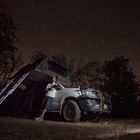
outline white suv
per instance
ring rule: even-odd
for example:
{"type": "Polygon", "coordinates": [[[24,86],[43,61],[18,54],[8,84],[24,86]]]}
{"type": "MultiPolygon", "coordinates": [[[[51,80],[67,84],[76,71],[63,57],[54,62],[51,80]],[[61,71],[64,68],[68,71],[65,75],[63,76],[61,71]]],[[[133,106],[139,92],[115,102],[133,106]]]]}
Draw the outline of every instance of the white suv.
{"type": "Polygon", "coordinates": [[[108,95],[106,93],[105,96],[102,92],[92,89],[85,89],[81,90],[80,88],[71,88],[63,86],[61,83],[58,83],[56,96],[53,102],[51,108],[47,111],[52,111],[50,112],[56,111],[60,113],[66,122],[67,121],[72,122],[76,122],[80,120],[83,116],[84,115],[88,115],[89,113],[95,115],[102,113],[110,113],[111,111],[111,101],[108,95]]]}

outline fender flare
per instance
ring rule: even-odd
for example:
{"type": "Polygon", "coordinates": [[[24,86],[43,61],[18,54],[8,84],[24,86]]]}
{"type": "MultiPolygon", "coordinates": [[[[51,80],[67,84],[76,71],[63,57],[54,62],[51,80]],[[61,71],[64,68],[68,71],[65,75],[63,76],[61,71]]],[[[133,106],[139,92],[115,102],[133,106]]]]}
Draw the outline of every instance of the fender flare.
{"type": "Polygon", "coordinates": [[[78,102],[78,98],[72,97],[65,97],[67,98],[63,98],[60,103],[60,110],[59,111],[61,116],[62,114],[62,112],[63,106],[67,100],[72,100],[76,101],[80,109],[81,109],[79,103],[78,102]]]}

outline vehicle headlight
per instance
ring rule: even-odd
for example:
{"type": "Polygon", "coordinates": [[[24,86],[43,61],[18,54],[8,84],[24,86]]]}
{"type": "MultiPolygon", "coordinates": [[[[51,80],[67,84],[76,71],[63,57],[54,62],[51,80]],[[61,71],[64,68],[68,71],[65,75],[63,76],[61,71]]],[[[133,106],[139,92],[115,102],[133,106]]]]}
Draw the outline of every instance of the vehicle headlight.
{"type": "Polygon", "coordinates": [[[99,97],[98,93],[97,92],[92,90],[93,89],[83,89],[85,90],[81,90],[82,95],[94,97],[99,97]]]}

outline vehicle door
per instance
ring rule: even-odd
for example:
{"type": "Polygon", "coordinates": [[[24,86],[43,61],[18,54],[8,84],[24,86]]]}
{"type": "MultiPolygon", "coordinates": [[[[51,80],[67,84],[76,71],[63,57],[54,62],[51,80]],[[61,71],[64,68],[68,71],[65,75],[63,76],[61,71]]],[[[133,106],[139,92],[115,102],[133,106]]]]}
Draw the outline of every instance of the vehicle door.
{"type": "Polygon", "coordinates": [[[62,95],[63,89],[62,91],[63,88],[59,85],[57,85],[56,91],[57,89],[56,94],[56,95],[52,103],[51,110],[59,111],[60,106],[60,102],[62,95]]]}

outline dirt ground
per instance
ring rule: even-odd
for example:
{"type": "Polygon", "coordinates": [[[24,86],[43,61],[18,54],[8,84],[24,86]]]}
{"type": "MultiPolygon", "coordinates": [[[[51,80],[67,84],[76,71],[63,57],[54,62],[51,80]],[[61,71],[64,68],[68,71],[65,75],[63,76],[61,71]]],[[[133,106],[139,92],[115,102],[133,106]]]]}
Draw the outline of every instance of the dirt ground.
{"type": "Polygon", "coordinates": [[[0,118],[0,140],[119,140],[140,140],[140,120],[108,120],[99,123],[91,122],[70,123],[68,123],[60,121],[52,121],[48,120],[42,121],[41,122],[28,119],[1,117],[0,118]]]}

